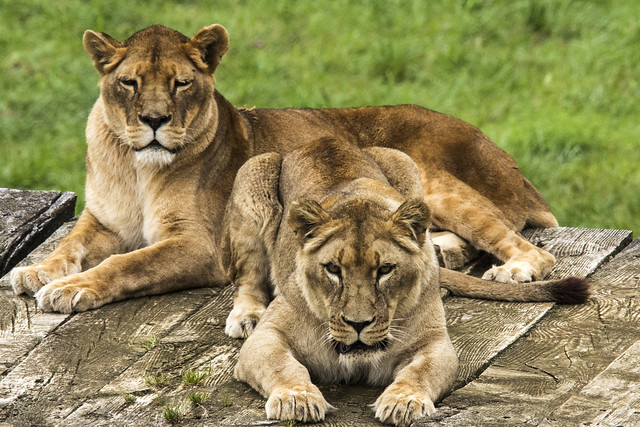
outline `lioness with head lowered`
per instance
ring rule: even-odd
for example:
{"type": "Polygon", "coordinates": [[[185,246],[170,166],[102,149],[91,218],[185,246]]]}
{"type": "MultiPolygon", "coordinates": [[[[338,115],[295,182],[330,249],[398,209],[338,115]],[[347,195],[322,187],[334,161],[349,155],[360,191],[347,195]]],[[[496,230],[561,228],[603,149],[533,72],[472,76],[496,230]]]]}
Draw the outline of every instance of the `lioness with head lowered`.
{"type": "MultiPolygon", "coordinates": [[[[233,337],[250,335],[242,347],[234,374],[267,397],[266,410],[268,418],[321,421],[330,407],[313,381],[327,383],[357,382],[387,387],[373,405],[377,418],[402,426],[435,411],[434,404],[452,385],[457,371],[457,358],[447,332],[440,290],[440,270],[427,228],[431,218],[415,163],[406,155],[394,149],[374,147],[361,150],[343,142],[326,139],[296,150],[285,157],[273,152],[252,158],[239,170],[225,216],[222,259],[237,290],[225,330],[233,337]],[[277,295],[268,306],[273,284],[277,295]]],[[[582,303],[588,295],[588,285],[581,279],[531,283],[505,290],[504,283],[488,282],[443,269],[444,285],[460,295],[520,300],[551,300],[582,303]]]]}
{"type": "MultiPolygon", "coordinates": [[[[190,38],[163,26],[151,26],[120,42],[104,33],[86,31],[83,44],[100,75],[100,95],[89,117],[87,127],[87,159],[86,206],[73,230],[43,262],[12,271],[11,282],[15,293],[34,294],[42,310],[67,312],[88,310],[121,299],[193,287],[218,285],[229,282],[218,260],[222,218],[237,170],[250,157],[265,152],[286,153],[327,136],[336,136],[361,147],[382,146],[404,150],[417,164],[434,226],[457,235],[475,247],[493,253],[503,264],[490,269],[484,277],[505,282],[525,282],[543,277],[555,263],[552,255],[523,239],[518,233],[525,226],[549,227],[558,225],[544,200],[520,172],[515,162],[476,128],[458,119],[416,106],[371,107],[344,109],[235,109],[214,87],[214,72],[228,46],[228,34],[221,25],[211,25],[190,38]]],[[[465,252],[455,245],[443,252],[445,265],[454,266],[465,263],[465,252]]]]}

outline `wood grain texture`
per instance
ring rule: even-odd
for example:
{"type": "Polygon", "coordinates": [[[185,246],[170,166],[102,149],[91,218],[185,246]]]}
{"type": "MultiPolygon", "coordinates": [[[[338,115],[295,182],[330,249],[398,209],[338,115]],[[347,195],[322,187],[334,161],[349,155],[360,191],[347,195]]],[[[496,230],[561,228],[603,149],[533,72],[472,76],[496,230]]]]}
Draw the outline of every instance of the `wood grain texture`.
{"type": "MultiPolygon", "coordinates": [[[[224,322],[232,304],[233,287],[194,290],[115,303],[90,312],[69,316],[44,314],[35,310],[32,299],[14,297],[5,277],[0,284],[0,364],[0,420],[19,425],[165,425],[162,415],[164,405],[183,406],[186,412],[182,425],[279,425],[265,419],[264,398],[247,386],[232,379],[231,374],[241,341],[224,336],[224,322]],[[182,375],[186,369],[211,370],[210,376],[196,388],[181,384],[182,375]],[[188,403],[188,393],[195,390],[211,394],[206,402],[198,406],[188,403]],[[167,374],[167,384],[151,387],[144,375],[167,374]],[[144,347],[146,339],[157,338],[155,346],[144,347]]],[[[471,425],[524,422],[557,424],[569,420],[571,409],[580,407],[588,415],[592,409],[583,402],[598,394],[598,387],[611,383],[635,356],[640,310],[637,303],[639,241],[634,242],[607,264],[606,260],[628,241],[629,233],[606,230],[555,229],[532,235],[537,244],[549,248],[559,260],[555,274],[586,274],[605,262],[592,278],[596,291],[594,299],[585,305],[569,307],[535,303],[509,303],[456,298],[445,299],[450,334],[461,359],[461,367],[455,390],[440,406],[437,414],[414,425],[471,425]]],[[[376,423],[370,406],[382,389],[354,386],[331,385],[321,387],[326,399],[338,409],[327,416],[326,426],[364,426],[376,423]]],[[[29,264],[52,249],[53,242],[68,232],[68,226],[25,260],[29,264]]],[[[635,420],[633,412],[613,410],[609,411],[609,420],[635,420]]],[[[636,402],[633,392],[608,405],[636,402]]],[[[599,412],[588,420],[604,420],[599,412]]],[[[607,403],[603,394],[597,407],[607,403]]],[[[481,260],[474,267],[480,271],[481,260]]]]}
{"type": "MultiPolygon", "coordinates": [[[[618,381],[622,384],[631,384],[638,379],[632,369],[627,377],[621,369],[610,368],[614,359],[628,351],[632,354],[636,353],[637,338],[640,334],[640,302],[637,297],[640,286],[640,240],[636,240],[590,278],[596,292],[587,304],[576,306],[555,306],[530,331],[497,357],[477,379],[444,400],[448,415],[444,424],[453,425],[469,423],[483,424],[501,422],[537,424],[554,422],[556,416],[560,426],[570,419],[576,422],[591,422],[598,417],[574,418],[568,412],[568,407],[555,414],[556,408],[560,408],[574,396],[593,394],[604,381],[618,381]]],[[[624,406],[635,402],[632,394],[627,402],[623,396],[619,399],[612,397],[608,406],[601,399],[597,405],[612,417],[634,417],[635,406],[624,406]]],[[[580,398],[576,396],[572,404],[577,404],[580,398]]],[[[619,363],[625,363],[627,356],[619,363]]],[[[602,393],[609,394],[605,388],[602,393]]]]}
{"type": "Polygon", "coordinates": [[[637,386],[640,382],[640,340],[636,342],[617,358],[602,372],[598,375],[575,395],[571,396],[566,402],[552,412],[541,424],[565,425],[578,420],[584,425],[629,426],[640,425],[640,391],[637,386]]]}
{"type": "MultiPolygon", "coordinates": [[[[453,297],[444,299],[450,335],[458,352],[460,365],[455,388],[459,388],[475,378],[490,364],[494,357],[523,335],[544,316],[554,305],[550,303],[515,303],[475,300],[464,298],[453,297]]],[[[630,231],[583,229],[560,227],[548,229],[530,229],[525,231],[525,235],[535,244],[544,248],[556,256],[557,263],[550,276],[557,278],[574,275],[587,276],[630,241],[630,231]]],[[[478,266],[486,267],[487,258],[482,258],[473,265],[467,266],[466,270],[480,274],[483,270],[478,266]]]]}
{"type": "MultiPolygon", "coordinates": [[[[0,279],[0,378],[23,358],[51,331],[67,319],[68,315],[53,313],[44,313],[36,308],[35,300],[31,297],[21,296],[16,296],[11,288],[7,274],[0,279]]],[[[61,227],[42,244],[17,265],[24,266],[41,261],[52,251],[59,240],[67,235],[76,221],[70,221],[61,227]]]]}
{"type": "Polygon", "coordinates": [[[118,376],[102,387],[96,395],[85,402],[76,410],[65,418],[65,423],[95,423],[97,418],[125,424],[133,423],[141,419],[157,416],[160,410],[147,403],[162,398],[174,405],[187,404],[187,395],[192,388],[181,383],[184,371],[191,370],[208,373],[208,377],[197,387],[202,390],[210,393],[220,385],[231,382],[238,349],[243,341],[229,338],[224,333],[224,321],[232,306],[233,286],[230,285],[209,295],[204,304],[181,322],[158,342],[158,344],[133,363],[118,376]],[[150,384],[146,379],[150,375],[167,375],[168,379],[165,386],[159,387],[150,384]],[[125,393],[143,397],[134,404],[127,405],[122,398],[125,393]]]}
{"type": "Polygon", "coordinates": [[[207,299],[213,292],[210,288],[164,295],[162,298],[144,297],[107,305],[99,309],[70,316],[68,320],[51,332],[15,367],[0,382],[0,417],[8,414],[30,420],[34,417],[43,424],[58,424],[71,413],[89,397],[94,395],[104,386],[119,375],[147,352],[143,345],[149,337],[163,337],[177,325],[182,324],[191,313],[204,304],[207,299]]]}
{"type": "Polygon", "coordinates": [[[23,258],[40,244],[64,222],[69,220],[74,214],[76,195],[69,192],[16,190],[0,188],[0,276],[4,275],[23,258]]]}
{"type": "Polygon", "coordinates": [[[632,232],[627,230],[587,229],[584,228],[559,227],[555,228],[540,228],[523,230],[522,235],[532,243],[548,251],[556,256],[557,262],[548,277],[550,279],[572,276],[586,276],[591,274],[601,265],[615,255],[632,241],[632,232]]]}

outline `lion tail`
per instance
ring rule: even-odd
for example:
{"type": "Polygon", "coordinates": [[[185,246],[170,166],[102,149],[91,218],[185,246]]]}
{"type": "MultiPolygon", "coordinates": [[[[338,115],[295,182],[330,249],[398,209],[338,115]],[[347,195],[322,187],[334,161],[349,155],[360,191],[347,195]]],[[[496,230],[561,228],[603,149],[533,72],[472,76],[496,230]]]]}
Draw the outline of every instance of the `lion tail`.
{"type": "Polygon", "coordinates": [[[453,295],[465,297],[505,301],[532,302],[554,302],[562,304],[580,304],[586,302],[591,295],[591,286],[584,278],[572,277],[558,280],[538,281],[523,283],[506,283],[484,280],[455,271],[441,268],[440,273],[440,281],[441,287],[448,289],[453,295]]]}

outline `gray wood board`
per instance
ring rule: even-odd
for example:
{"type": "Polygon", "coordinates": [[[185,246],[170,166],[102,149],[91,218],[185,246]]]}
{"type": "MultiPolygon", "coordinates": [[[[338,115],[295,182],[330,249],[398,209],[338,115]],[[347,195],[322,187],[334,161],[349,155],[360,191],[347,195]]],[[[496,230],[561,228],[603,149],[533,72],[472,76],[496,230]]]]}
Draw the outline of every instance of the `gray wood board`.
{"type": "MultiPolygon", "coordinates": [[[[548,303],[511,303],[492,301],[476,300],[454,297],[445,300],[450,335],[459,355],[460,367],[455,388],[459,388],[477,376],[491,361],[496,355],[521,336],[543,317],[554,304],[548,303]]],[[[619,251],[631,241],[631,232],[622,230],[585,229],[564,227],[557,228],[525,230],[524,235],[537,245],[546,249],[556,257],[557,261],[549,277],[558,278],[572,276],[587,276],[592,273],[606,260],[619,251]]],[[[469,269],[478,271],[477,267],[470,266],[469,269]]]]}
{"type": "Polygon", "coordinates": [[[63,223],[71,218],[74,214],[76,195],[70,192],[17,190],[0,188],[0,276],[4,275],[24,257],[41,243],[63,223]]]}
{"type": "Polygon", "coordinates": [[[640,382],[640,341],[638,340],[589,383],[577,394],[572,396],[562,405],[553,412],[542,424],[566,425],[576,420],[580,420],[583,424],[614,426],[625,426],[640,425],[640,391],[637,386],[640,382]]]}
{"type": "MultiPolygon", "coordinates": [[[[16,366],[0,382],[0,419],[5,413],[21,420],[36,420],[43,424],[58,424],[86,400],[96,393],[147,353],[146,341],[154,337],[161,339],[207,301],[216,291],[211,289],[199,289],[163,295],[159,297],[144,297],[111,304],[99,309],[73,315],[49,334],[16,366]]],[[[160,363],[171,363],[173,353],[168,352],[160,363]]]]}
{"type": "MultiPolygon", "coordinates": [[[[461,364],[456,387],[460,387],[470,381],[489,365],[492,359],[521,336],[546,314],[553,304],[514,303],[474,300],[462,298],[448,298],[446,302],[449,326],[454,343],[460,355],[461,364]]],[[[141,419],[153,419],[159,417],[161,409],[149,403],[163,397],[171,405],[185,407],[186,413],[183,423],[196,425],[204,421],[197,416],[201,414],[186,402],[189,389],[178,384],[162,389],[154,389],[142,381],[145,370],[150,364],[141,360],[101,390],[102,396],[89,400],[64,421],[80,423],[89,419],[110,423],[126,424],[141,419]],[[142,396],[133,404],[125,404],[123,396],[126,392],[142,396]]],[[[215,417],[206,419],[206,423],[212,425],[236,425],[265,424],[264,399],[245,385],[233,381],[209,383],[202,388],[211,394],[211,402],[203,406],[209,414],[215,413],[215,417]],[[225,399],[232,399],[232,409],[224,405],[225,399]]],[[[375,423],[373,411],[368,407],[382,390],[356,386],[323,386],[322,390],[328,400],[339,409],[328,416],[325,425],[371,425],[375,423]]],[[[580,264],[580,268],[563,267],[566,275],[585,275],[593,271],[599,263],[597,259],[604,260],[629,241],[629,233],[600,230],[561,229],[556,233],[539,240],[544,244],[566,233],[600,241],[602,245],[588,245],[577,237],[573,241],[575,245],[582,245],[586,250],[571,252],[572,259],[580,264]],[[588,257],[588,261],[581,259],[580,252],[588,257]]],[[[164,371],[175,377],[179,375],[180,367],[189,365],[183,356],[177,356],[175,365],[165,364],[164,371]]],[[[216,377],[230,378],[232,364],[222,364],[213,372],[216,377]]],[[[220,324],[212,331],[209,340],[218,343],[225,338],[220,324]]],[[[222,354],[230,359],[235,356],[232,341],[222,354]]],[[[196,343],[203,339],[191,334],[195,342],[189,346],[202,348],[203,344],[196,343]]],[[[569,256],[567,251],[557,254],[560,266],[564,257],[569,256]]],[[[201,366],[202,361],[216,355],[212,354],[190,365],[201,366]]],[[[433,419],[447,420],[442,412],[433,419]]],[[[221,303],[230,308],[230,300],[221,303]]],[[[205,306],[202,310],[210,310],[205,306]]]]}
{"type": "Polygon", "coordinates": [[[640,286],[640,238],[631,244],[594,274],[590,280],[596,292],[587,304],[576,306],[556,306],[524,336],[492,361],[490,366],[474,381],[447,397],[443,402],[444,412],[448,415],[442,423],[449,425],[512,423],[559,425],[600,422],[604,425],[633,425],[638,419],[638,392],[633,390],[638,380],[638,361],[631,356],[638,354],[638,337],[640,333],[640,302],[637,297],[640,286]]]}
{"type": "MultiPolygon", "coordinates": [[[[48,333],[68,318],[68,314],[44,313],[36,309],[35,300],[31,297],[15,295],[9,282],[9,275],[0,278],[0,379],[10,369],[31,351],[48,333]]],[[[47,256],[55,247],[58,241],[68,233],[75,224],[75,220],[64,224],[43,243],[17,265],[24,266],[39,262],[47,256]]]]}
{"type": "MultiPolygon", "coordinates": [[[[89,312],[61,318],[46,324],[56,324],[55,330],[46,325],[36,347],[21,356],[12,364],[7,362],[0,386],[0,420],[4,417],[16,423],[87,425],[161,424],[163,405],[183,405],[187,413],[183,422],[187,425],[216,425],[265,423],[264,400],[250,388],[231,379],[232,368],[241,342],[224,336],[224,321],[230,308],[233,289],[229,286],[222,289],[201,289],[115,303],[89,312]],[[185,369],[209,369],[212,375],[196,389],[181,384],[181,375],[185,369]],[[187,404],[187,394],[194,390],[207,391],[212,395],[203,405],[197,406],[187,404]],[[151,374],[168,374],[167,384],[160,387],[150,386],[144,377],[151,374]],[[145,340],[154,337],[159,340],[153,348],[144,348],[145,340]]],[[[451,335],[461,359],[461,368],[456,387],[462,386],[475,378],[518,338],[525,339],[533,325],[543,322],[552,304],[507,303],[448,297],[445,303],[451,335]]],[[[382,390],[353,386],[327,386],[322,388],[327,399],[339,409],[327,417],[327,425],[372,425],[374,412],[368,407],[382,390]]],[[[575,245],[582,245],[585,256],[593,257],[594,252],[604,260],[628,239],[628,234],[603,230],[581,234],[583,239],[593,239],[595,246],[574,239],[575,245]]],[[[418,423],[445,422],[462,411],[445,400],[445,405],[435,417],[418,423]]],[[[30,326],[16,327],[5,321],[3,333],[8,336],[16,333],[25,335],[30,326]]],[[[581,262],[580,255],[572,255],[575,262],[583,266],[570,274],[587,274],[595,262],[581,262]]],[[[550,244],[566,232],[579,234],[579,229],[567,231],[559,229],[556,235],[541,240],[539,244],[550,244]]],[[[33,325],[44,313],[31,311],[30,320],[33,325]]],[[[5,278],[0,284],[0,291],[9,297],[5,278]]],[[[17,315],[12,311],[14,319],[26,318],[17,307],[17,315]]],[[[557,254],[560,264],[565,254],[557,254]]],[[[19,298],[21,304],[30,299],[19,298]]],[[[466,390],[468,385],[453,394],[466,390]]]]}

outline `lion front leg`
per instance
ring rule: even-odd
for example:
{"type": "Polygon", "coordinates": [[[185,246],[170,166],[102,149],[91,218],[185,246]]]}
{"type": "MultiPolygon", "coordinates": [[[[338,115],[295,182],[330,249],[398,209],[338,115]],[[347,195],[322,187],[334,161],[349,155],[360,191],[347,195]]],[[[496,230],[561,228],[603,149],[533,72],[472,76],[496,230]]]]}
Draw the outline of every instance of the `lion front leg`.
{"type": "Polygon", "coordinates": [[[256,330],[245,342],[241,349],[235,371],[236,378],[247,383],[267,398],[265,408],[267,419],[294,420],[305,422],[318,422],[324,420],[326,413],[334,408],[325,399],[318,387],[312,383],[308,370],[293,355],[292,350],[285,341],[280,332],[270,327],[265,327],[261,324],[256,330]]]}
{"type": "Polygon", "coordinates": [[[278,187],[282,157],[275,153],[268,153],[251,158],[241,167],[236,177],[230,198],[226,208],[223,224],[223,235],[221,249],[223,264],[229,278],[236,286],[233,308],[226,321],[225,332],[228,336],[235,338],[245,338],[252,334],[272,297],[270,278],[270,256],[276,237],[277,230],[282,216],[282,207],[279,202],[278,187]]]}
{"type": "Polygon", "coordinates": [[[10,281],[14,291],[17,295],[24,294],[32,295],[39,291],[42,287],[62,278],[79,273],[84,269],[93,267],[112,254],[121,251],[121,243],[116,234],[105,228],[86,208],[67,237],[62,239],[54,251],[41,262],[25,267],[14,268],[10,275],[10,281]]]}
{"type": "Polygon", "coordinates": [[[111,302],[133,297],[160,294],[195,287],[208,286],[227,282],[225,275],[218,264],[217,253],[212,241],[207,240],[207,244],[193,244],[202,240],[203,232],[170,238],[147,247],[125,254],[113,255],[95,267],[83,272],[64,277],[53,281],[40,289],[35,295],[39,307],[45,311],[53,311],[66,313],[83,311],[99,307],[111,302]]]}
{"type": "Polygon", "coordinates": [[[407,426],[418,419],[435,413],[435,402],[445,394],[451,387],[456,377],[458,362],[456,354],[445,330],[439,339],[422,348],[412,359],[410,363],[402,368],[397,374],[392,384],[387,387],[372,406],[378,419],[385,423],[389,423],[398,426],[407,426]]]}

